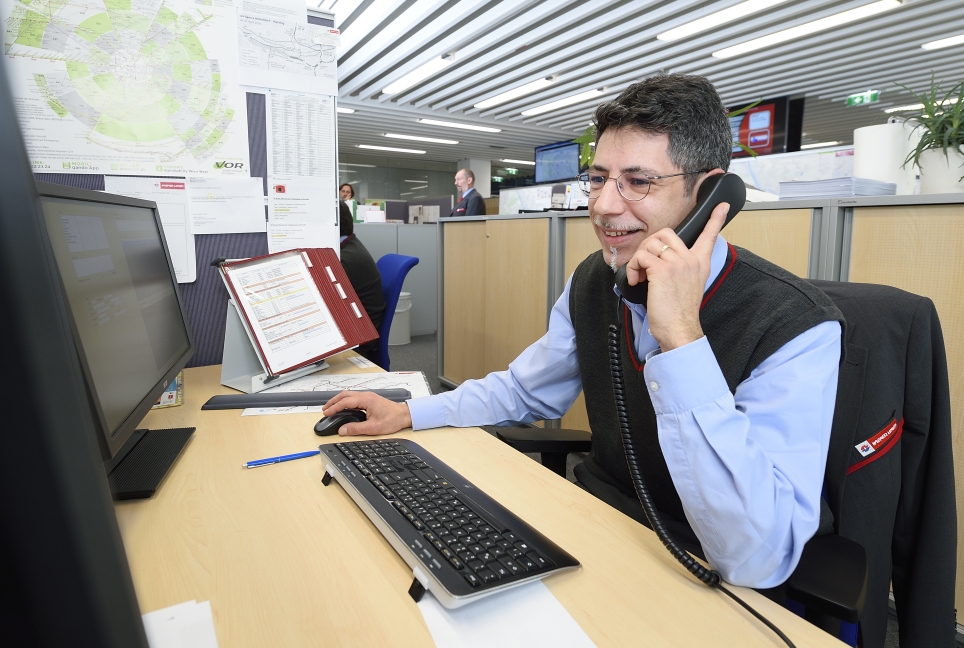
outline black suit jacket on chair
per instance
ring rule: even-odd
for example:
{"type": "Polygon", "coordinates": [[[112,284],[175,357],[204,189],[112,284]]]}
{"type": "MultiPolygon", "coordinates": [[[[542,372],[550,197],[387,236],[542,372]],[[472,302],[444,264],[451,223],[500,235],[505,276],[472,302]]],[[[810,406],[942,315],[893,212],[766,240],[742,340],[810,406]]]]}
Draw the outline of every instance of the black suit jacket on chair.
{"type": "Polygon", "coordinates": [[[865,546],[869,565],[867,600],[860,624],[864,647],[883,647],[886,634],[889,584],[893,584],[902,648],[955,646],[955,587],[957,532],[949,386],[943,338],[936,311],[930,299],[885,286],[839,282],[815,281],[811,282],[829,295],[846,318],[846,360],[841,366],[825,482],[827,502],[833,514],[836,532],[865,546]]]}
{"type": "Polygon", "coordinates": [[[486,211],[484,200],[479,194],[477,190],[473,189],[468,195],[463,196],[450,215],[452,217],[485,215],[486,211]]]}

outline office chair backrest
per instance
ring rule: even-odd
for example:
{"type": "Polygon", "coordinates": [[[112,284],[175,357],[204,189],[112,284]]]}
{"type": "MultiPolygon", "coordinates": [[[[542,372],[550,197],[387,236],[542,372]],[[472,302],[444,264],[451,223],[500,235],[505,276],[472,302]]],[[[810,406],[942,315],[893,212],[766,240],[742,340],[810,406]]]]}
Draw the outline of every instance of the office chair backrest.
{"type": "Polygon", "coordinates": [[[887,625],[890,584],[896,598],[902,645],[953,646],[957,529],[949,386],[943,336],[932,300],[888,286],[815,280],[810,282],[828,294],[846,318],[846,357],[841,367],[825,479],[825,498],[834,517],[835,532],[864,546],[869,566],[866,601],[860,623],[864,646],[883,646],[887,625]]]}
{"type": "Polygon", "coordinates": [[[416,257],[394,254],[385,254],[376,262],[382,281],[386,310],[379,332],[378,363],[385,371],[390,371],[390,361],[388,351],[388,339],[396,307],[403,284],[407,274],[420,260],[416,257]]]}

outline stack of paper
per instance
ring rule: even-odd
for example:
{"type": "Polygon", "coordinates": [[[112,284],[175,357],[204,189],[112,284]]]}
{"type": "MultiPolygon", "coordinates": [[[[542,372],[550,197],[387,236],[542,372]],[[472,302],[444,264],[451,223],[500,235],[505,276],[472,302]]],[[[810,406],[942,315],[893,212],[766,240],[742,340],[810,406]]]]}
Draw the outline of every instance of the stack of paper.
{"type": "Polygon", "coordinates": [[[192,600],[184,603],[141,615],[150,648],[219,648],[214,626],[210,603],[206,601],[201,603],[192,600]]]}
{"type": "Polygon", "coordinates": [[[854,177],[841,177],[832,179],[809,181],[780,182],[779,200],[795,200],[813,198],[830,198],[859,196],[896,195],[896,184],[869,179],[854,177]]]}

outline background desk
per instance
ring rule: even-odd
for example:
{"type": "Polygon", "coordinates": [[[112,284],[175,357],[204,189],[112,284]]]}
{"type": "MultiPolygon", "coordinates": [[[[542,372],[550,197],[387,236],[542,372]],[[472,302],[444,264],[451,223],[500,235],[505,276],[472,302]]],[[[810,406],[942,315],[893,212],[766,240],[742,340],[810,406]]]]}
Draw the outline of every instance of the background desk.
{"type": "MultiPolygon", "coordinates": [[[[148,427],[197,426],[197,432],[152,500],[117,503],[116,510],[141,609],[144,613],[192,599],[211,601],[219,646],[431,646],[432,640],[416,606],[407,593],[413,573],[336,482],[322,487],[323,464],[316,457],[248,470],[240,467],[245,461],[311,449],[340,438],[319,438],[311,431],[318,415],[241,417],[238,411],[199,411],[209,396],[231,391],[218,385],[219,366],[185,370],[185,405],[151,412],[143,424],[148,427]]],[[[443,430],[401,433],[412,438],[581,560],[581,570],[548,578],[545,584],[599,646],[680,645],[780,646],[776,636],[723,595],[710,590],[687,575],[648,530],[479,429],[443,430]]],[[[739,593],[789,635],[798,646],[841,645],[829,636],[750,590],[739,593]]],[[[358,371],[343,355],[330,360],[333,374],[358,371]]]]}

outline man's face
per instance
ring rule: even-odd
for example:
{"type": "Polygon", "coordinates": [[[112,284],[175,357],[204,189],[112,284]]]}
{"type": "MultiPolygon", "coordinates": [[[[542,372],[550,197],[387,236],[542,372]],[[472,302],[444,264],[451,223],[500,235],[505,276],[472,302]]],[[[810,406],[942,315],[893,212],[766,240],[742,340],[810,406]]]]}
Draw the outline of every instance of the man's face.
{"type": "Polygon", "coordinates": [[[340,192],[340,196],[342,200],[347,201],[352,199],[352,191],[351,187],[346,185],[341,188],[340,192]]]}
{"type": "Polygon", "coordinates": [[[459,192],[463,193],[472,186],[472,182],[461,169],[455,176],[455,186],[458,188],[459,192]]]}
{"type": "MultiPolygon", "coordinates": [[[[589,200],[590,217],[607,263],[614,267],[626,264],[644,239],[663,228],[675,228],[696,204],[696,189],[688,195],[684,194],[687,175],[653,181],[648,194],[643,200],[629,202],[619,193],[615,181],[607,181],[598,196],[589,200]]],[[[640,173],[652,176],[668,175],[685,171],[671,162],[668,153],[669,135],[624,128],[619,130],[609,129],[604,132],[596,147],[594,162],[589,171],[613,178],[627,172],[640,173]]]]}

